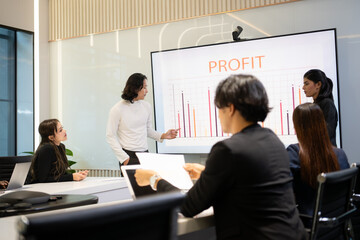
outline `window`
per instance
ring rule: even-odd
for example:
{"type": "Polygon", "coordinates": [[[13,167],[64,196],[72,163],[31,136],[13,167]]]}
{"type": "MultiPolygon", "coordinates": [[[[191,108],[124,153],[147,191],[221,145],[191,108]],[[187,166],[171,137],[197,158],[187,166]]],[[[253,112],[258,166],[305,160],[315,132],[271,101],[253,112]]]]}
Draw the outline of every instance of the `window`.
{"type": "Polygon", "coordinates": [[[34,144],[33,135],[34,137],[34,128],[33,124],[34,120],[33,114],[34,106],[33,94],[34,76],[34,60],[33,33],[16,29],[0,26],[0,156],[10,156],[19,155],[21,152],[33,150],[34,144]]]}

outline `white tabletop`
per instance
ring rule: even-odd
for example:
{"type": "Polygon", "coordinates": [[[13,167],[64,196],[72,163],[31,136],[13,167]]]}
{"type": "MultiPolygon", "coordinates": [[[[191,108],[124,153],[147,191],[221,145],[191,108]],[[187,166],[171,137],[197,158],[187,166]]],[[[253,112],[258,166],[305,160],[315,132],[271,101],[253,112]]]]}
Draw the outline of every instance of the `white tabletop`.
{"type": "MultiPolygon", "coordinates": [[[[41,191],[50,194],[92,194],[99,197],[99,203],[91,205],[77,207],[58,210],[54,210],[53,212],[60,211],[72,211],[76,209],[89,208],[94,208],[131,201],[132,201],[129,191],[123,178],[107,178],[89,177],[84,180],[79,182],[73,181],[69,182],[49,183],[42,183],[26,185],[22,188],[17,190],[41,191]]],[[[196,218],[178,218],[178,234],[180,235],[214,226],[214,221],[211,208],[210,210],[205,211],[196,218]]],[[[18,236],[16,228],[16,223],[19,217],[20,216],[12,216],[10,217],[6,217],[0,218],[0,240],[13,240],[18,239],[18,236]]],[[[44,214],[42,213],[33,213],[36,214],[44,214]]]]}
{"type": "Polygon", "coordinates": [[[90,194],[114,189],[119,188],[127,188],[125,180],[122,178],[116,177],[112,178],[108,178],[88,177],[81,181],[56,182],[54,183],[41,183],[25,185],[21,190],[39,191],[48,193],[49,194],[90,194]]]}
{"type": "Polygon", "coordinates": [[[120,177],[113,177],[109,178],[101,177],[89,177],[81,181],[56,182],[54,183],[41,183],[25,185],[19,189],[8,191],[4,194],[10,192],[23,190],[44,192],[50,194],[90,194],[98,196],[100,203],[121,200],[131,199],[131,196],[126,184],[124,178],[120,177]]]}

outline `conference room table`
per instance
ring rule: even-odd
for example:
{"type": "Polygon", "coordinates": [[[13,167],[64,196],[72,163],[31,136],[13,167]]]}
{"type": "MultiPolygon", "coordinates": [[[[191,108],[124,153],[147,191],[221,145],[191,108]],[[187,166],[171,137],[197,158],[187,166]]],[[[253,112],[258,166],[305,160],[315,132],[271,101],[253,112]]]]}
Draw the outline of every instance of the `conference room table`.
{"type": "MultiPolygon", "coordinates": [[[[47,193],[51,195],[62,194],[88,194],[97,196],[100,201],[96,204],[88,205],[84,206],[55,210],[52,211],[53,213],[67,211],[71,211],[75,209],[83,209],[96,208],[114,204],[119,204],[130,201],[133,201],[125,181],[123,177],[89,177],[84,180],[77,182],[76,181],[55,183],[42,183],[26,185],[20,190],[37,191],[47,193]]],[[[201,214],[195,218],[189,218],[179,217],[178,222],[178,233],[179,239],[201,239],[203,234],[205,240],[209,238],[209,237],[214,235],[214,221],[212,211],[208,210],[201,214]]],[[[0,220],[0,240],[14,240],[19,238],[18,237],[16,226],[19,216],[1,217],[0,220]]],[[[42,213],[33,213],[37,215],[42,213]]]]}

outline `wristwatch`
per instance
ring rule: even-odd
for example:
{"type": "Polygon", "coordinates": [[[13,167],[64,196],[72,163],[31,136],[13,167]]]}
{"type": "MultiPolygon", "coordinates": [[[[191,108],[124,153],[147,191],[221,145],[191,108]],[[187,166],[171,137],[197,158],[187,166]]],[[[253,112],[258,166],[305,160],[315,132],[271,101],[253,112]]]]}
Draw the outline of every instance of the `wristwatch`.
{"type": "Polygon", "coordinates": [[[156,174],[154,174],[154,175],[150,177],[150,184],[151,188],[155,191],[157,190],[155,186],[156,181],[161,178],[160,175],[156,174]]]}

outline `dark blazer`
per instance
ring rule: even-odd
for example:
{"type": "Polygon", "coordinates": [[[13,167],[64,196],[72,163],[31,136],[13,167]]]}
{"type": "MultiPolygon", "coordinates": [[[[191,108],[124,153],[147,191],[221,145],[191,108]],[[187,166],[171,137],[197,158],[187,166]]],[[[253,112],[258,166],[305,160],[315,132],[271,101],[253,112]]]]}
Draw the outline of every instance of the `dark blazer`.
{"type": "MultiPolygon", "coordinates": [[[[57,161],[56,156],[55,150],[52,144],[45,144],[38,150],[37,151],[37,156],[33,163],[34,165],[35,179],[32,180],[32,183],[56,182],[68,181],[72,181],[73,177],[71,173],[67,173],[65,168],[64,173],[61,175],[59,179],[55,179],[55,162],[57,161]]],[[[65,146],[63,143],[56,147],[61,151],[65,152],[65,146]]]]}
{"type": "MultiPolygon", "coordinates": [[[[305,239],[305,233],[296,208],[293,194],[287,153],[283,145],[275,134],[270,130],[255,124],[244,129],[230,138],[214,145],[207,160],[205,168],[199,179],[189,191],[181,208],[181,213],[190,218],[213,205],[214,211],[217,239],[272,239],[276,240],[305,239]]],[[[159,191],[168,191],[175,188],[164,180],[160,180],[157,187],[159,191]]]]}
{"type": "Polygon", "coordinates": [[[321,99],[316,99],[315,102],[322,109],[327,126],[328,133],[331,141],[332,145],[336,146],[336,130],[338,119],[337,112],[336,108],[332,99],[328,98],[323,98],[321,99]]]}
{"type": "MultiPolygon", "coordinates": [[[[293,177],[293,185],[296,202],[298,205],[299,212],[302,214],[313,215],[313,210],[315,202],[316,195],[316,191],[306,183],[302,181],[301,176],[301,172],[299,154],[299,144],[290,144],[287,148],[290,160],[290,167],[291,173],[293,177]]],[[[340,169],[345,169],[350,167],[348,161],[346,154],[343,150],[335,147],[333,147],[334,152],[337,157],[340,167],[340,169]]]]}

